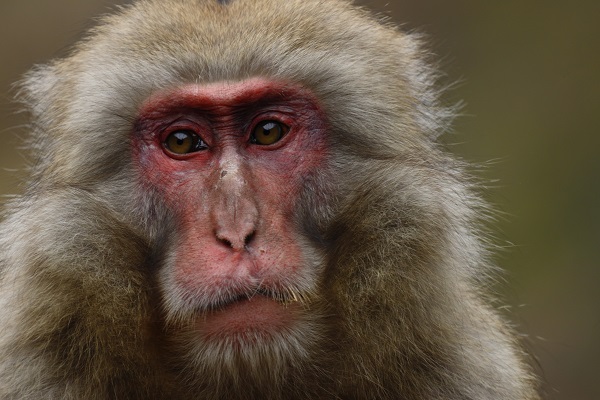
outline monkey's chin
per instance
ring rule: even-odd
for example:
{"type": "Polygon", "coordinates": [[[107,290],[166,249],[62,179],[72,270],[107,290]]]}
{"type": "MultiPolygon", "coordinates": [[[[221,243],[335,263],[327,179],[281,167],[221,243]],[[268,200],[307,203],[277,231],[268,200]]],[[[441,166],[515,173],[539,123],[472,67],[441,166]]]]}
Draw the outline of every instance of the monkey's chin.
{"type": "Polygon", "coordinates": [[[217,310],[206,314],[197,320],[196,327],[205,340],[210,341],[214,340],[219,341],[224,340],[231,343],[250,344],[276,336],[292,328],[298,314],[299,308],[298,303],[286,303],[261,295],[236,301],[217,310]]]}

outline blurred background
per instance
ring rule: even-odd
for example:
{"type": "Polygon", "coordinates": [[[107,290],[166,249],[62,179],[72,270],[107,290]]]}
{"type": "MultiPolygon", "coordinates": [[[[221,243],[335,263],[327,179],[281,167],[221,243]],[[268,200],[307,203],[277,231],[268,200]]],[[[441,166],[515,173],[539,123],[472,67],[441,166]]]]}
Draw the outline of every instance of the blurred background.
{"type": "MultiPolygon", "coordinates": [[[[492,228],[502,249],[496,260],[507,271],[498,287],[510,314],[538,359],[550,399],[571,400],[600,399],[600,89],[600,2],[593,0],[569,2],[554,0],[510,0],[489,2],[433,0],[359,1],[396,22],[406,30],[415,30],[425,34],[430,48],[445,73],[444,84],[453,84],[445,100],[449,103],[464,101],[463,115],[455,122],[454,131],[441,139],[453,153],[476,164],[476,173],[487,185],[486,197],[499,212],[499,219],[492,228]]],[[[19,180],[23,175],[24,157],[18,149],[25,119],[11,99],[11,84],[33,65],[63,54],[93,22],[93,17],[110,10],[118,2],[103,0],[0,0],[0,203],[6,201],[6,196],[20,191],[19,180]]]]}

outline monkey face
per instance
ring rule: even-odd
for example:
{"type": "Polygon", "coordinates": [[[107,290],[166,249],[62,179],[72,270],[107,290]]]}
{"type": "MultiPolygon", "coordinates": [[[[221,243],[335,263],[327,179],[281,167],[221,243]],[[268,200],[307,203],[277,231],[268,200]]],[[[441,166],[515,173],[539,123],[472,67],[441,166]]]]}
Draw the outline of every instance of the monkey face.
{"type": "MultiPolygon", "coordinates": [[[[151,95],[141,108],[132,141],[140,184],[157,193],[161,203],[174,222],[159,275],[166,320],[171,322],[185,320],[185,337],[196,336],[192,342],[201,345],[229,343],[235,347],[253,346],[285,337],[304,321],[312,296],[317,290],[321,262],[308,251],[299,228],[303,224],[297,220],[302,194],[315,171],[323,171],[327,159],[326,122],[318,101],[310,91],[300,86],[259,78],[239,82],[189,85],[151,95]]],[[[316,314],[312,309],[310,319],[317,319],[316,314]]]]}

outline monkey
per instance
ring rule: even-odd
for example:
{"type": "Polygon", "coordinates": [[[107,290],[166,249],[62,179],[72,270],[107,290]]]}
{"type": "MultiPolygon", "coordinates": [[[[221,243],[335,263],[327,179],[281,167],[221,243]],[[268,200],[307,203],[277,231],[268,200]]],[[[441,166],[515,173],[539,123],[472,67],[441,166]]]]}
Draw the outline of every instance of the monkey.
{"type": "Polygon", "coordinates": [[[0,229],[0,399],[528,399],[539,399],[537,380],[514,327],[494,308],[489,286],[495,276],[483,222],[488,212],[466,164],[447,152],[435,139],[449,127],[454,111],[439,99],[438,75],[418,34],[405,32],[347,0],[137,0],[106,16],[64,57],[32,69],[22,80],[18,98],[31,114],[29,148],[33,160],[23,194],[6,205],[0,229]]]}

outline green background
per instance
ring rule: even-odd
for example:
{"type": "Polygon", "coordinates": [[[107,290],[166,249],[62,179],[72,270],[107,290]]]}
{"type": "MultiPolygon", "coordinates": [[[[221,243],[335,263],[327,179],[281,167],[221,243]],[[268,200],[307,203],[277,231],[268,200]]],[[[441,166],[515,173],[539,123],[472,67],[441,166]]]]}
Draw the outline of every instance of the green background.
{"type": "MultiPolygon", "coordinates": [[[[456,121],[453,132],[441,139],[453,153],[474,163],[476,172],[487,186],[486,197],[498,211],[498,219],[492,226],[501,248],[496,261],[507,270],[498,288],[514,321],[527,338],[528,345],[536,355],[547,384],[548,398],[564,400],[600,399],[600,248],[600,141],[598,125],[600,100],[600,1],[517,1],[414,0],[378,1],[368,1],[370,7],[400,23],[407,30],[417,30],[427,35],[430,48],[446,73],[445,84],[453,84],[446,97],[448,103],[464,101],[463,115],[456,121]]],[[[33,65],[63,54],[93,22],[90,18],[108,10],[116,2],[96,0],[0,0],[0,183],[1,201],[20,190],[19,180],[23,175],[24,156],[18,150],[25,120],[11,99],[11,84],[33,65]]]]}

